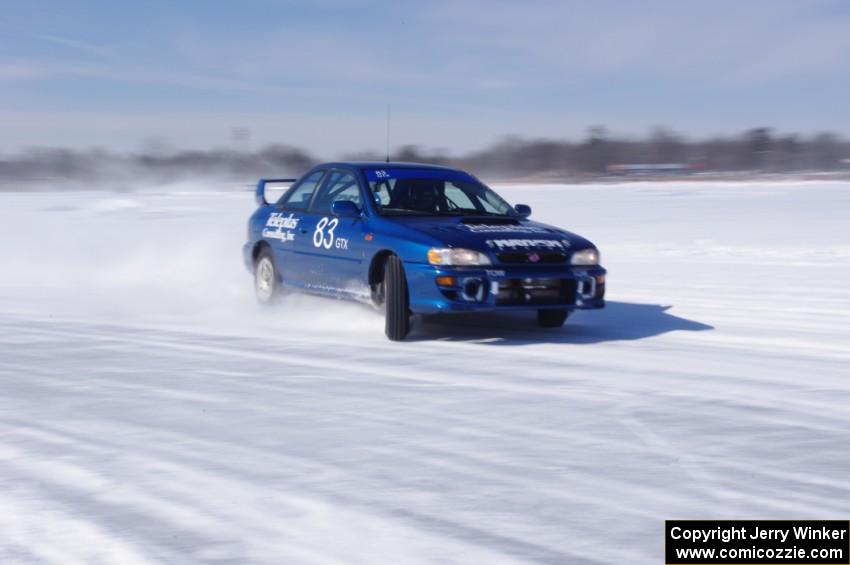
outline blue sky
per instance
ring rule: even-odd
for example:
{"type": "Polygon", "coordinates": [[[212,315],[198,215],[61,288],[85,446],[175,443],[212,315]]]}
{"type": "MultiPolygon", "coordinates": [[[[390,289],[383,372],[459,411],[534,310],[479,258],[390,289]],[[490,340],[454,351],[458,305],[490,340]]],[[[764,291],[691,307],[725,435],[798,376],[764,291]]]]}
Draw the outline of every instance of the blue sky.
{"type": "Polygon", "coordinates": [[[29,1],[0,1],[0,151],[38,145],[137,149],[155,139],[179,148],[255,147],[274,142],[291,143],[328,157],[351,151],[383,149],[386,105],[393,105],[393,145],[416,144],[456,153],[485,146],[504,136],[581,138],[590,125],[605,124],[614,133],[639,136],[658,124],[692,136],[733,133],[762,124],[805,134],[828,129],[850,136],[850,2],[842,0],[581,1],[516,1],[486,0],[363,2],[343,0],[279,1],[29,1]],[[250,140],[233,140],[233,128],[249,128],[250,140]]]}

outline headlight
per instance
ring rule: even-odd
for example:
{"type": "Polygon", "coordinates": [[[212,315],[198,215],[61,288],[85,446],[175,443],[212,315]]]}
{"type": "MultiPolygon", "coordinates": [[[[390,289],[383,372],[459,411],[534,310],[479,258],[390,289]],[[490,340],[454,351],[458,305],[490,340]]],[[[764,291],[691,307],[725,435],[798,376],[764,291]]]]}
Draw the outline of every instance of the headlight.
{"type": "Polygon", "coordinates": [[[488,256],[477,251],[458,248],[433,248],[428,251],[428,262],[433,265],[456,266],[475,266],[490,265],[491,262],[488,256]]]}
{"type": "Polygon", "coordinates": [[[571,258],[571,265],[588,266],[592,266],[599,265],[600,258],[599,257],[599,251],[594,248],[589,248],[574,253],[571,258]]]}

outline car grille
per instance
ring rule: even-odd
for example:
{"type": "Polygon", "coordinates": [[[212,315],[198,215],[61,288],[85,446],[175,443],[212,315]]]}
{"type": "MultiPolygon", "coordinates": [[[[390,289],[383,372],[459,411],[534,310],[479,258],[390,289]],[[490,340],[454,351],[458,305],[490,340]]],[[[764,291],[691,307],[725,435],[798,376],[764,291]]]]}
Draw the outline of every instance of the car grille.
{"type": "Polygon", "coordinates": [[[571,305],[575,303],[576,295],[576,281],[572,279],[532,278],[525,278],[521,279],[507,279],[499,281],[498,293],[496,299],[496,305],[571,305]]]}
{"type": "Polygon", "coordinates": [[[511,251],[509,252],[501,252],[497,254],[498,261],[504,264],[560,264],[565,263],[567,259],[567,254],[560,252],[539,252],[511,251]]]}

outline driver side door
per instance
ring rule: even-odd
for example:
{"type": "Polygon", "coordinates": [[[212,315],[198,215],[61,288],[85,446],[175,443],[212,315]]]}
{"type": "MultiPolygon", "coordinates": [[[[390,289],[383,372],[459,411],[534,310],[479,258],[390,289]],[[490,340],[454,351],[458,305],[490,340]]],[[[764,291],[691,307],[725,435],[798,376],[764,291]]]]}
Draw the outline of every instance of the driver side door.
{"type": "Polygon", "coordinates": [[[313,290],[321,292],[350,294],[362,291],[362,266],[367,219],[363,212],[363,195],[358,177],[353,171],[335,169],[329,171],[314,197],[309,210],[303,221],[303,226],[308,232],[296,249],[296,253],[304,254],[300,263],[307,266],[308,286],[313,290]],[[353,217],[338,217],[331,212],[332,202],[350,200],[361,210],[361,215],[353,217]]]}

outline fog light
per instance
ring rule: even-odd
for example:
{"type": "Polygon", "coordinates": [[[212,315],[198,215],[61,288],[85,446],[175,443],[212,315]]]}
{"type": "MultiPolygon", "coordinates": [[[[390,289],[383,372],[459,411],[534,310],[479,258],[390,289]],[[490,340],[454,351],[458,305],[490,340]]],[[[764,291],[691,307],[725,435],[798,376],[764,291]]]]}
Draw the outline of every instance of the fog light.
{"type": "Polygon", "coordinates": [[[472,302],[482,302],[485,297],[485,286],[483,280],[479,278],[467,278],[463,280],[463,286],[461,295],[464,300],[472,302]]]}
{"type": "Polygon", "coordinates": [[[451,276],[437,276],[436,281],[437,285],[442,286],[456,286],[456,281],[455,277],[451,276]]]}
{"type": "Polygon", "coordinates": [[[591,278],[582,279],[578,281],[578,294],[583,298],[592,298],[596,292],[597,286],[596,278],[595,277],[591,278]]]}

